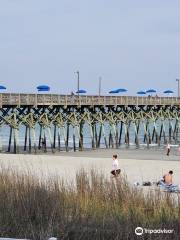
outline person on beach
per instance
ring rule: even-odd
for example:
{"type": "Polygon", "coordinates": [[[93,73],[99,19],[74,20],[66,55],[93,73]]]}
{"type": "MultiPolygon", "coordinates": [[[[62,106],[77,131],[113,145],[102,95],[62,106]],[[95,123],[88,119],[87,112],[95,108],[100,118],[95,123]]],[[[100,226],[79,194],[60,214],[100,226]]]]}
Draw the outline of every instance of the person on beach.
{"type": "Polygon", "coordinates": [[[180,146],[179,144],[177,151],[178,156],[180,153],[180,146]]]}
{"type": "Polygon", "coordinates": [[[117,176],[120,174],[121,170],[119,169],[119,165],[116,153],[114,156],[113,154],[113,158],[112,169],[111,174],[116,177],[117,176]]]}
{"type": "Polygon", "coordinates": [[[164,174],[162,179],[158,182],[157,183],[158,186],[168,186],[172,185],[172,181],[173,183],[172,178],[173,172],[171,169],[168,173],[164,174]]]}
{"type": "Polygon", "coordinates": [[[167,148],[166,146],[167,150],[167,156],[169,156],[171,148],[170,144],[168,142],[167,144],[167,148]]]}
{"type": "Polygon", "coordinates": [[[171,170],[166,174],[164,175],[162,180],[158,182],[158,184],[157,185],[163,189],[165,191],[169,192],[173,192],[180,193],[180,189],[179,189],[178,185],[174,185],[173,182],[173,171],[171,170]]]}
{"type": "Polygon", "coordinates": [[[168,173],[163,176],[163,182],[168,185],[171,185],[172,183],[172,178],[173,172],[171,169],[168,173]]]}

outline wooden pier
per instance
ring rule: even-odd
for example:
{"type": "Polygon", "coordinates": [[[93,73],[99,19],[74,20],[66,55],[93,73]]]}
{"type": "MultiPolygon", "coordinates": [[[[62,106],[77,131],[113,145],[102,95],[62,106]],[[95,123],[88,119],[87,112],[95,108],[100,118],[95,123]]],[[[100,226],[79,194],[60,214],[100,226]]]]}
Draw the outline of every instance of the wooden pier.
{"type": "Polygon", "coordinates": [[[147,97],[125,96],[95,96],[97,95],[89,96],[66,95],[48,94],[26,94],[22,93],[18,94],[14,93],[2,93],[0,96],[0,106],[36,106],[51,106],[49,105],[56,106],[113,106],[122,105],[126,106],[151,105],[157,105],[161,106],[166,105],[180,105],[180,99],[173,97],[147,97]]]}
{"type": "Polygon", "coordinates": [[[24,138],[23,151],[34,152],[42,151],[46,152],[49,147],[52,152],[64,150],[68,151],[71,147],[75,150],[84,150],[84,141],[85,135],[89,132],[91,148],[96,149],[101,147],[112,148],[119,148],[123,143],[128,147],[133,134],[134,142],[138,148],[142,140],[139,136],[143,130],[143,142],[149,147],[152,142],[159,145],[169,142],[175,144],[179,144],[180,140],[180,99],[173,97],[147,97],[125,96],[88,96],[66,95],[46,94],[2,93],[0,96],[0,130],[2,134],[4,126],[9,127],[9,137],[8,146],[3,146],[3,134],[0,135],[0,150],[17,153],[20,151],[19,134],[24,134],[24,138]],[[73,141],[73,145],[70,147],[70,137],[73,141]]]}

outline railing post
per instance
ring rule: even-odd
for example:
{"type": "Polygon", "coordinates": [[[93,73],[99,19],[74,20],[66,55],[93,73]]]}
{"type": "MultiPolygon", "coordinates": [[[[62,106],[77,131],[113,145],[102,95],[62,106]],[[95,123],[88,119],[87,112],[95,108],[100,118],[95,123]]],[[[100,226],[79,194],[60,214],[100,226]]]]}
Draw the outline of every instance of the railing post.
{"type": "Polygon", "coordinates": [[[19,108],[21,104],[20,101],[20,94],[18,94],[18,106],[19,108]]]}
{"type": "Polygon", "coordinates": [[[38,104],[37,99],[37,94],[35,94],[35,106],[36,108],[38,104]]]}
{"type": "Polygon", "coordinates": [[[53,97],[52,99],[52,94],[50,95],[51,97],[51,107],[53,104],[53,99],[52,101],[53,97]]]}
{"type": "Polygon", "coordinates": [[[2,108],[3,103],[2,98],[2,92],[0,95],[0,107],[2,108]]]}
{"type": "Polygon", "coordinates": [[[60,95],[58,95],[58,105],[60,105],[60,95]]]}
{"type": "Polygon", "coordinates": [[[102,105],[106,106],[106,96],[104,96],[104,100],[103,98],[104,104],[102,105]]]}
{"type": "Polygon", "coordinates": [[[45,94],[43,94],[43,105],[45,105],[45,94]]]}
{"type": "Polygon", "coordinates": [[[67,94],[65,97],[65,105],[67,108],[67,94]]]}

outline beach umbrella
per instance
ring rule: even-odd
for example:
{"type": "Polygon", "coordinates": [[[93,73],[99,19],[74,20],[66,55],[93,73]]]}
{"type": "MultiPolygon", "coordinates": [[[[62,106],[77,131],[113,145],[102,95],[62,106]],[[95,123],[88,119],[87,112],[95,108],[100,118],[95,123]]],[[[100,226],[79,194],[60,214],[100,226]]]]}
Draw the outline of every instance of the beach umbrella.
{"type": "Polygon", "coordinates": [[[147,93],[156,93],[156,90],[154,89],[150,89],[145,92],[147,93]]]}
{"type": "Polygon", "coordinates": [[[127,89],[122,88],[118,88],[120,89],[117,89],[118,93],[127,92],[127,89]]]}
{"type": "Polygon", "coordinates": [[[170,94],[175,93],[171,90],[167,90],[162,93],[166,94],[170,94]]]}
{"type": "Polygon", "coordinates": [[[79,94],[83,94],[87,93],[87,91],[82,89],[79,90],[75,93],[79,94]]]}
{"type": "Polygon", "coordinates": [[[49,91],[51,90],[47,88],[48,89],[38,89],[38,92],[42,92],[49,91]]]}
{"type": "Polygon", "coordinates": [[[37,85],[37,90],[40,91],[50,91],[50,87],[46,85],[39,85],[38,87],[37,85]]]}
{"type": "Polygon", "coordinates": [[[2,85],[0,85],[0,90],[6,90],[6,87],[2,85]]]}
{"type": "Polygon", "coordinates": [[[147,93],[144,91],[138,91],[137,94],[140,95],[145,95],[147,93]]]}
{"type": "Polygon", "coordinates": [[[117,90],[113,90],[109,91],[109,94],[115,94],[119,93],[118,88],[117,90]]]}
{"type": "Polygon", "coordinates": [[[120,89],[112,90],[108,93],[112,94],[115,94],[120,93],[127,92],[127,89],[119,88],[120,89]]]}

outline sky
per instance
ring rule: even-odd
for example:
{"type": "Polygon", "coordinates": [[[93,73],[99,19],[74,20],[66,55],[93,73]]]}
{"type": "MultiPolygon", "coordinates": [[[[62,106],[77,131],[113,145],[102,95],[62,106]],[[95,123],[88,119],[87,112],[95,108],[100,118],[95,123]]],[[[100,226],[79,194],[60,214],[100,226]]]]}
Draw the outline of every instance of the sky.
{"type": "Polygon", "coordinates": [[[0,83],[6,86],[8,92],[36,92],[37,85],[46,84],[51,87],[51,93],[57,93],[66,94],[77,90],[77,76],[76,71],[80,71],[80,88],[87,90],[88,94],[98,94],[98,78],[102,77],[102,94],[107,94],[110,90],[118,88],[124,88],[128,89],[128,95],[135,95],[138,90],[146,90],[150,88],[156,88],[159,94],[163,91],[168,89],[177,90],[177,85],[176,78],[180,78],[180,0],[175,0],[171,1],[167,0],[125,0],[23,0],[0,0],[0,83]]]}

